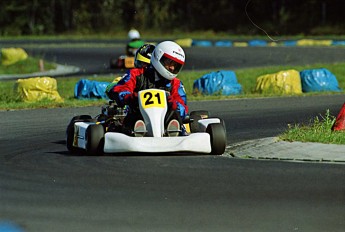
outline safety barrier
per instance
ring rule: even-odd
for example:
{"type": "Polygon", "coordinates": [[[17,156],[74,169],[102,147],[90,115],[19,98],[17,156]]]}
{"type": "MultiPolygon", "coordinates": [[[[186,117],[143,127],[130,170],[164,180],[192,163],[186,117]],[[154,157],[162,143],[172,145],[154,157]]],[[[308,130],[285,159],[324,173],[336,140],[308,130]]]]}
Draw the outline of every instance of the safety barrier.
{"type": "Polygon", "coordinates": [[[286,46],[286,47],[295,46],[305,47],[308,46],[345,46],[345,41],[339,40],[327,40],[309,39],[291,40],[283,39],[274,41],[270,40],[255,39],[246,41],[222,40],[217,41],[205,40],[194,40],[190,38],[180,39],[174,41],[179,44],[183,47],[209,47],[213,46],[218,47],[264,47],[269,46],[267,47],[286,46]]]}

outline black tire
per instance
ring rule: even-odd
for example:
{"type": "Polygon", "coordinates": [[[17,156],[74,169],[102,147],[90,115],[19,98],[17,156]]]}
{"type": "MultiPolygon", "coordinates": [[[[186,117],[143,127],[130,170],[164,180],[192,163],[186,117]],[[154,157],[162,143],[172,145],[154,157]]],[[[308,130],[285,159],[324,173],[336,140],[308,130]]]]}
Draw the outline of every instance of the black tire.
{"type": "Polygon", "coordinates": [[[68,150],[73,153],[77,151],[78,150],[77,148],[73,146],[74,136],[74,123],[70,123],[67,128],[66,133],[66,145],[68,150]]]}
{"type": "Polygon", "coordinates": [[[226,125],[224,120],[220,118],[219,117],[220,121],[220,125],[221,123],[224,129],[226,135],[227,134],[226,125]]]}
{"type": "Polygon", "coordinates": [[[70,152],[74,153],[80,150],[79,149],[79,148],[73,146],[74,134],[74,123],[78,121],[91,121],[92,119],[93,118],[89,115],[79,115],[74,117],[73,117],[70,122],[68,126],[67,125],[66,134],[66,144],[67,148],[70,152]]]}
{"type": "Polygon", "coordinates": [[[109,67],[110,69],[114,69],[118,68],[118,62],[117,58],[111,58],[109,61],[109,67]]]}
{"type": "Polygon", "coordinates": [[[202,116],[200,117],[204,119],[209,117],[210,115],[209,111],[203,110],[199,110],[195,111],[191,111],[190,113],[190,117],[194,116],[195,115],[202,116]]]}
{"type": "Polygon", "coordinates": [[[86,150],[87,154],[92,155],[99,155],[103,154],[104,142],[104,128],[102,125],[98,124],[92,124],[87,127],[86,134],[86,139],[85,137],[86,143],[86,150]]]}
{"type": "Polygon", "coordinates": [[[218,123],[212,123],[207,126],[206,132],[210,134],[211,149],[211,154],[216,155],[220,155],[224,153],[226,146],[226,142],[227,142],[225,129],[222,124],[218,123]]]}
{"type": "Polygon", "coordinates": [[[208,118],[210,114],[209,113],[208,111],[204,110],[199,110],[195,111],[191,111],[189,115],[190,121],[191,119],[190,125],[190,129],[191,133],[201,132],[199,130],[199,125],[198,120],[208,118]]]}
{"type": "Polygon", "coordinates": [[[77,115],[79,116],[74,116],[71,121],[84,120],[92,119],[93,118],[89,115],[77,115]]]}
{"type": "Polygon", "coordinates": [[[199,125],[198,121],[202,119],[203,118],[199,115],[195,114],[196,115],[190,115],[190,129],[191,133],[194,133],[199,132],[199,125]]]}

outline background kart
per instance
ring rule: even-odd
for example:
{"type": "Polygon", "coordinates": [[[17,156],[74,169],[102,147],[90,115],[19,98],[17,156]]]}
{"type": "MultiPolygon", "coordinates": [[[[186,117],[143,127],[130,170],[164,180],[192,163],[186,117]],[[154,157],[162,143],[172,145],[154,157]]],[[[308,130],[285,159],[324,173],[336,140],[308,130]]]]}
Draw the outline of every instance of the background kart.
{"type": "Polygon", "coordinates": [[[111,58],[109,62],[109,65],[110,69],[127,69],[134,68],[134,56],[133,56],[122,55],[117,58],[111,58]]]}
{"type": "Polygon", "coordinates": [[[125,55],[121,55],[118,57],[114,57],[110,58],[109,65],[110,69],[123,69],[123,68],[127,69],[134,68],[134,63],[135,55],[138,49],[146,43],[144,41],[139,39],[135,39],[135,40],[129,42],[126,46],[126,53],[125,55]]]}
{"type": "Polygon", "coordinates": [[[84,150],[90,155],[99,155],[105,153],[115,153],[138,152],[149,153],[182,152],[205,153],[207,154],[220,155],[224,153],[227,141],[224,121],[216,117],[209,117],[208,111],[194,111],[183,121],[188,133],[183,133],[179,130],[179,136],[173,137],[169,137],[169,132],[166,128],[164,122],[168,107],[165,90],[150,89],[141,91],[138,94],[139,108],[144,120],[146,127],[146,131],[142,131],[142,137],[135,137],[137,132],[131,131],[123,134],[123,120],[126,114],[123,109],[117,106],[112,102],[107,106],[102,108],[102,113],[94,118],[88,115],[82,115],[74,117],[69,124],[66,131],[67,139],[67,148],[72,152],[84,150]]]}

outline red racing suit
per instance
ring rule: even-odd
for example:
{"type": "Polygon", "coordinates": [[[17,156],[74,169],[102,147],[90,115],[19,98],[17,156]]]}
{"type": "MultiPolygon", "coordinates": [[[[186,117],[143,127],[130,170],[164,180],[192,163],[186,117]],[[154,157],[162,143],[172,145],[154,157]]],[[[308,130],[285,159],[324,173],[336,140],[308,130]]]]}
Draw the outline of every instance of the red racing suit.
{"type": "Polygon", "coordinates": [[[137,104],[137,95],[139,91],[147,89],[152,88],[162,89],[170,93],[168,96],[168,102],[172,110],[177,111],[183,120],[188,113],[188,109],[186,95],[182,82],[176,78],[169,80],[159,76],[158,72],[156,72],[152,65],[144,69],[133,69],[129,70],[113,89],[114,95],[113,93],[114,98],[119,106],[130,105],[137,104]]]}

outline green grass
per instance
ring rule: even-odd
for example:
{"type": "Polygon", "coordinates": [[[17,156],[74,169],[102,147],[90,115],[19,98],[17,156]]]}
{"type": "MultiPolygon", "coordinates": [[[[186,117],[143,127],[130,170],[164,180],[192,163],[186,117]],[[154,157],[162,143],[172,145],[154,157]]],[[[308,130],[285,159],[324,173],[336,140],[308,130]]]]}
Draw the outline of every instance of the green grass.
{"type": "MultiPolygon", "coordinates": [[[[41,60],[37,58],[29,57],[27,59],[20,61],[19,61],[14,64],[6,66],[0,63],[0,75],[7,75],[25,73],[30,73],[39,72],[40,70],[39,60],[41,60]]],[[[56,64],[50,63],[48,62],[44,62],[44,70],[48,70],[56,68],[56,64]]]]}
{"type": "Polygon", "coordinates": [[[344,132],[338,131],[332,131],[331,129],[336,119],[334,116],[331,115],[328,109],[325,114],[317,116],[313,119],[312,118],[308,124],[302,124],[288,125],[288,129],[284,133],[279,136],[280,139],[287,141],[313,142],[323,143],[328,144],[345,144],[345,139],[344,132]]]}

